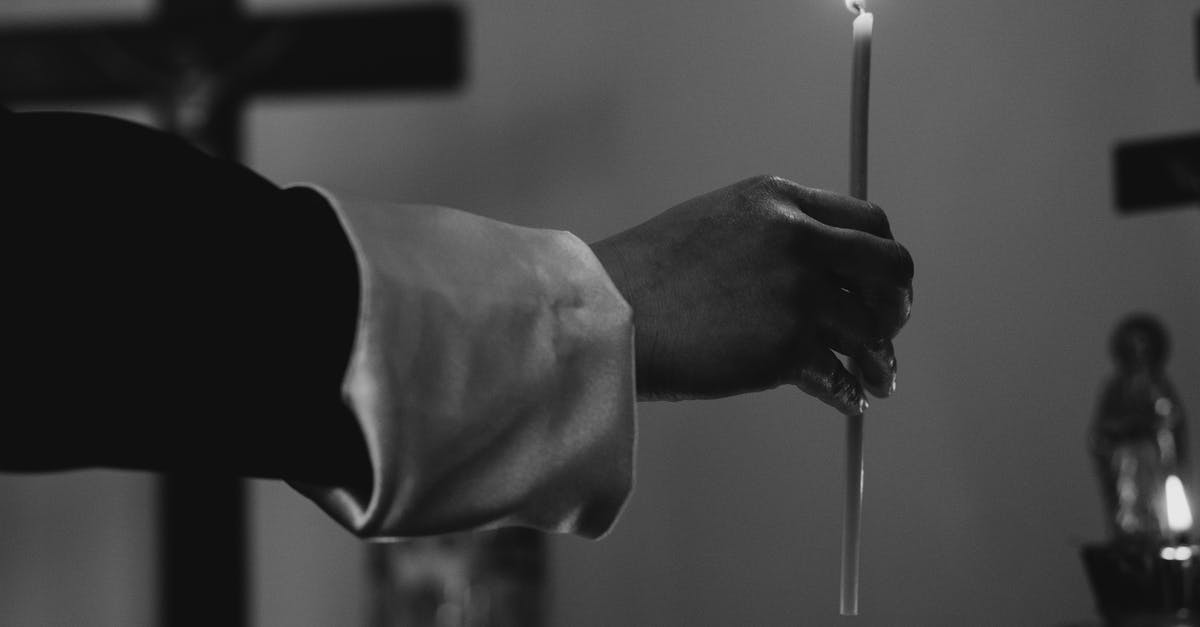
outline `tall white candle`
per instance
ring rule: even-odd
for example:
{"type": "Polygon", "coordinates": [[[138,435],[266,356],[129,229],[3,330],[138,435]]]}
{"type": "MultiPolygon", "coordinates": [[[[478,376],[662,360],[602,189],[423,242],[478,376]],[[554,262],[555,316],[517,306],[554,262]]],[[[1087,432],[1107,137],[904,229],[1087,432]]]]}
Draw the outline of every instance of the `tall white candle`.
{"type": "Polygon", "coordinates": [[[853,23],[853,53],[851,107],[851,167],[850,192],[852,196],[865,200],[867,196],[867,167],[869,90],[871,63],[871,49],[874,18],[873,14],[865,11],[862,0],[851,0],[846,3],[858,14],[853,23]]]}
{"type": "MultiPolygon", "coordinates": [[[[864,201],[867,197],[867,167],[869,88],[873,15],[865,10],[864,0],[846,0],[847,7],[857,15],[853,23],[853,50],[851,103],[850,194],[864,201]]],[[[858,615],[859,558],[861,542],[861,514],[863,479],[863,415],[847,417],[846,430],[846,489],[843,528],[841,596],[841,615],[858,615]]]]}

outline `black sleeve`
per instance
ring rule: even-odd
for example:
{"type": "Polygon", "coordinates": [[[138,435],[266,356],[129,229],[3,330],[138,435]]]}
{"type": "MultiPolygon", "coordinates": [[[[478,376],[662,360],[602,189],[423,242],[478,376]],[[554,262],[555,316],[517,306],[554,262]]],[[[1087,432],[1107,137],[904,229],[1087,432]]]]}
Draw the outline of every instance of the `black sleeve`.
{"type": "Polygon", "coordinates": [[[34,470],[98,466],[272,477],[327,483],[363,482],[369,475],[365,447],[352,415],[341,401],[340,386],[354,334],[358,295],[357,262],[335,215],[319,195],[307,190],[282,190],[243,166],[207,156],[173,136],[112,118],[75,113],[0,113],[0,181],[5,239],[2,274],[6,297],[3,398],[0,412],[0,470],[34,470]]]}

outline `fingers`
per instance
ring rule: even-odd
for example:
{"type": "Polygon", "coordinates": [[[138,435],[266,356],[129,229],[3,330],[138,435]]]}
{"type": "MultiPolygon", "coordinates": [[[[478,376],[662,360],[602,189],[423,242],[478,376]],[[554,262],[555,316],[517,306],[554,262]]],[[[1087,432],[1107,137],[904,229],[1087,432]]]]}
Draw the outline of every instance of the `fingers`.
{"type": "Polygon", "coordinates": [[[784,209],[795,228],[795,243],[800,265],[822,275],[816,286],[810,282],[806,291],[818,311],[815,330],[821,347],[811,352],[797,374],[797,386],[847,415],[860,414],[866,403],[863,389],[878,397],[889,396],[895,388],[897,362],[891,340],[908,321],[912,308],[914,264],[908,250],[894,239],[886,214],[877,205],[836,193],[805,187],[778,177],[763,177],[754,181],[760,199],[769,196],[784,209]],[[853,359],[854,374],[843,367],[835,352],[853,359]]]}
{"type": "Polygon", "coordinates": [[[868,405],[862,389],[856,377],[846,370],[834,354],[826,349],[807,351],[807,361],[800,366],[794,378],[796,384],[801,390],[836,409],[844,415],[861,415],[868,405]]]}
{"type": "Polygon", "coordinates": [[[872,203],[828,191],[802,186],[781,177],[761,177],[764,185],[774,196],[789,202],[811,220],[800,219],[800,249],[812,259],[826,262],[847,279],[855,280],[861,285],[883,282],[910,286],[914,271],[912,258],[906,249],[894,240],[886,214],[880,207],[872,203]]]}
{"type": "Polygon", "coordinates": [[[887,216],[879,206],[869,202],[829,191],[802,186],[779,177],[771,177],[772,181],[779,193],[786,199],[794,203],[800,211],[822,223],[829,226],[866,232],[881,238],[892,239],[892,234],[887,216]]]}
{"type": "Polygon", "coordinates": [[[907,286],[875,287],[867,288],[857,295],[868,309],[874,313],[876,328],[879,338],[894,338],[908,321],[911,314],[913,299],[913,290],[910,282],[907,286]]]}
{"type": "MultiPolygon", "coordinates": [[[[817,305],[817,323],[827,335],[834,333],[840,338],[844,338],[839,346],[843,348],[859,344],[875,344],[895,337],[908,320],[911,313],[912,303],[912,286],[888,287],[874,287],[854,292],[827,283],[814,292],[817,305]]],[[[855,352],[838,349],[840,353],[853,357],[855,352]]]]}
{"type": "Polygon", "coordinates": [[[837,329],[828,329],[822,335],[832,350],[852,358],[854,366],[859,374],[859,379],[864,388],[878,398],[888,397],[895,391],[896,381],[897,363],[892,342],[885,340],[865,343],[837,329]]]}
{"type": "Polygon", "coordinates": [[[802,253],[814,261],[824,264],[840,276],[858,285],[911,285],[914,269],[912,257],[903,246],[894,240],[876,236],[866,232],[814,223],[810,223],[802,227],[800,233],[800,242],[802,253]]]}
{"type": "Polygon", "coordinates": [[[892,344],[889,340],[895,334],[890,332],[890,322],[881,321],[881,317],[859,296],[837,289],[835,294],[830,297],[819,319],[819,337],[828,348],[853,359],[859,372],[861,381],[868,391],[876,397],[887,397],[894,391],[896,367],[896,361],[892,344]]]}
{"type": "Polygon", "coordinates": [[[886,340],[875,344],[860,346],[858,353],[851,353],[854,359],[854,365],[859,369],[861,382],[870,393],[878,398],[884,398],[890,396],[896,389],[897,362],[891,342],[886,340]]]}
{"type": "Polygon", "coordinates": [[[824,265],[831,273],[834,284],[855,295],[870,312],[874,320],[874,338],[890,339],[898,333],[910,316],[913,298],[913,261],[907,250],[895,241],[881,238],[859,231],[853,231],[816,224],[807,226],[807,234],[803,237],[807,242],[801,254],[808,263],[824,265]]]}
{"type": "Polygon", "coordinates": [[[886,213],[873,203],[829,191],[802,186],[781,177],[763,176],[748,180],[757,189],[774,198],[785,201],[800,211],[800,250],[815,260],[826,261],[848,279],[858,279],[864,286],[871,280],[910,285],[913,275],[913,261],[907,250],[894,240],[886,213]]]}
{"type": "MultiPolygon", "coordinates": [[[[821,304],[818,320],[821,329],[827,332],[835,332],[840,337],[845,338],[845,346],[856,344],[873,343],[890,338],[883,333],[883,326],[876,312],[860,297],[845,290],[834,287],[825,287],[822,291],[821,304]]],[[[851,355],[854,353],[840,350],[842,354],[851,355]]]]}

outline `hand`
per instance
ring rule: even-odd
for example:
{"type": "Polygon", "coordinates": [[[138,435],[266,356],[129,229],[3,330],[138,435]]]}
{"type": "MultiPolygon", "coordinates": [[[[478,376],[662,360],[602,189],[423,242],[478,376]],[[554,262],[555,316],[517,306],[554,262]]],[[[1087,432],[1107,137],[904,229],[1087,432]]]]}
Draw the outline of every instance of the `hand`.
{"type": "Polygon", "coordinates": [[[896,362],[891,341],[908,319],[912,302],[913,263],[907,250],[893,239],[884,211],[867,202],[801,186],[779,177],[751,178],[682,203],[644,223],[591,246],[634,312],[637,387],[639,400],[711,398],[767,389],[790,382],[847,415],[861,414],[867,404],[863,389],[881,398],[895,390],[896,362]],[[852,358],[860,374],[849,372],[834,353],[852,358]]]}

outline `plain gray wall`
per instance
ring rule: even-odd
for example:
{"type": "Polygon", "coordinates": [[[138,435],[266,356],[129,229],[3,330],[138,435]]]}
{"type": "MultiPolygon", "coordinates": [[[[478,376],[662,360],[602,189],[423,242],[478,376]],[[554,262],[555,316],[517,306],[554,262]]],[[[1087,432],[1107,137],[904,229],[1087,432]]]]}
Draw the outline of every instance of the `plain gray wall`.
{"type": "MultiPolygon", "coordinates": [[[[873,404],[868,420],[861,618],[837,617],[843,423],[832,411],[790,389],[712,402],[640,405],[637,488],[614,532],[600,542],[554,538],[551,624],[567,626],[658,625],[1053,625],[1090,616],[1091,601],[1077,553],[1081,542],[1103,539],[1100,508],[1083,441],[1100,386],[1111,370],[1105,344],[1116,320],[1133,309],[1156,312],[1168,324],[1176,346],[1169,370],[1192,416],[1195,451],[1200,417],[1200,214],[1194,209],[1120,218],[1113,209],[1109,154],[1116,140],[1194,130],[1200,125],[1200,90],[1193,59],[1195,2],[877,0],[870,190],[917,261],[915,316],[897,342],[900,368],[898,396],[873,404]]],[[[455,95],[257,101],[249,114],[251,162],[276,181],[314,180],[385,198],[440,203],[527,225],[570,229],[588,241],[627,228],[684,199],[753,174],[776,173],[813,186],[846,189],[851,18],[840,0],[481,0],[469,3],[470,75],[466,89],[455,95]]],[[[152,580],[148,480],[133,473],[80,473],[42,478],[0,477],[0,624],[73,624],[83,614],[104,625],[144,624],[150,615],[152,580]]],[[[366,591],[361,546],[301,498],[275,482],[255,482],[255,617],[264,626],[364,624],[366,591]]],[[[3,5],[12,20],[100,11],[99,0],[3,5]]],[[[261,10],[286,10],[298,2],[255,2],[261,10]]],[[[121,10],[137,13],[145,5],[126,1],[121,10]]]]}

